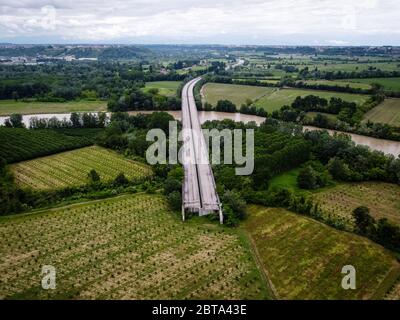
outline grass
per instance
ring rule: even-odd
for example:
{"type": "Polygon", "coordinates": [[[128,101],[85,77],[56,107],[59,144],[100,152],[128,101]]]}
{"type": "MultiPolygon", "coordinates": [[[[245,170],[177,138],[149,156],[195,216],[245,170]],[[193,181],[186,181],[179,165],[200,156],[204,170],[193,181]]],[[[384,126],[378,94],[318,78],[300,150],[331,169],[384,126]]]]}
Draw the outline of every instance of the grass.
{"type": "Polygon", "coordinates": [[[150,89],[157,89],[159,90],[159,94],[166,96],[176,96],[177,91],[181,82],[179,81],[159,81],[155,82],[147,82],[145,86],[144,91],[148,91],[150,89]]]}
{"type": "Polygon", "coordinates": [[[398,263],[388,251],[365,238],[350,233],[339,231],[308,218],[290,212],[284,209],[255,206],[249,206],[249,216],[244,226],[256,247],[258,255],[279,299],[381,299],[393,284],[400,273],[400,268],[398,263]],[[344,276],[341,272],[344,265],[353,265],[356,270],[356,290],[344,290],[340,284],[344,276]]]}
{"type": "Polygon", "coordinates": [[[342,80],[344,81],[356,83],[371,84],[376,83],[382,85],[385,90],[394,91],[400,91],[400,78],[368,78],[364,79],[354,79],[342,80]]]}
{"type": "Polygon", "coordinates": [[[326,116],[331,123],[335,123],[337,119],[337,115],[333,114],[326,113],[320,112],[307,112],[306,115],[306,119],[308,120],[312,120],[317,116],[315,115],[320,114],[326,116]]]}
{"type": "Polygon", "coordinates": [[[88,182],[88,173],[94,168],[100,176],[101,180],[106,181],[113,180],[122,171],[128,179],[141,178],[151,175],[151,170],[147,165],[132,161],[127,159],[113,151],[96,146],[92,146],[84,148],[57,154],[28,161],[18,163],[11,166],[17,185],[23,188],[28,187],[39,190],[48,190],[83,185],[88,182]]]}
{"type": "Polygon", "coordinates": [[[85,112],[98,112],[107,110],[107,101],[72,101],[60,103],[46,102],[28,102],[9,100],[0,100],[0,116],[6,116],[14,113],[25,114],[35,114],[56,113],[85,112]]]}
{"type": "Polygon", "coordinates": [[[315,193],[314,197],[320,204],[324,212],[333,216],[343,218],[353,225],[352,215],[352,211],[359,206],[366,206],[371,210],[371,215],[377,219],[382,218],[386,218],[392,222],[400,225],[400,186],[393,184],[378,182],[363,182],[361,183],[342,183],[335,186],[323,189],[315,193]]]}
{"type": "Polygon", "coordinates": [[[276,89],[269,92],[271,93],[265,95],[254,104],[257,106],[263,108],[268,112],[272,112],[279,109],[285,105],[289,105],[299,96],[304,97],[309,95],[313,95],[318,96],[322,98],[329,99],[333,97],[337,97],[349,102],[354,102],[358,104],[362,104],[370,97],[366,95],[351,94],[347,93],[340,93],[325,91],[310,90],[300,89],[276,89]]]}
{"type": "Polygon", "coordinates": [[[358,89],[362,89],[367,90],[371,88],[371,85],[368,83],[362,83],[347,81],[339,80],[335,81],[329,80],[307,80],[303,82],[309,85],[322,85],[335,86],[346,87],[348,86],[352,88],[358,89]]]}
{"type": "Polygon", "coordinates": [[[285,188],[290,189],[297,192],[302,190],[298,187],[297,183],[297,179],[300,169],[297,168],[286,172],[277,176],[273,177],[269,182],[269,189],[278,188],[285,188]]]}
{"type": "Polygon", "coordinates": [[[254,101],[258,99],[267,94],[270,94],[274,89],[263,87],[252,86],[242,85],[224,84],[216,83],[207,83],[203,88],[204,100],[209,103],[215,106],[219,100],[223,100],[226,99],[232,101],[240,109],[241,104],[245,103],[246,99],[250,99],[254,101]]]}
{"type": "Polygon", "coordinates": [[[361,63],[351,62],[347,63],[338,63],[328,63],[327,65],[323,64],[315,64],[309,67],[310,71],[316,67],[321,71],[333,71],[358,72],[366,70],[371,66],[384,71],[398,71],[397,62],[381,62],[361,63]]]}
{"type": "Polygon", "coordinates": [[[96,201],[43,211],[39,213],[4,217],[0,217],[0,259],[1,263],[0,286],[0,299],[265,299],[269,297],[266,286],[254,261],[250,249],[237,232],[208,222],[203,218],[194,218],[184,223],[180,221],[179,214],[170,211],[164,197],[160,195],[137,194],[96,201]],[[56,290],[42,290],[41,285],[41,270],[43,265],[53,265],[56,269],[56,290]]]}
{"type": "Polygon", "coordinates": [[[400,99],[385,99],[385,101],[365,114],[363,120],[368,121],[381,123],[385,123],[394,126],[400,126],[400,99]]]}

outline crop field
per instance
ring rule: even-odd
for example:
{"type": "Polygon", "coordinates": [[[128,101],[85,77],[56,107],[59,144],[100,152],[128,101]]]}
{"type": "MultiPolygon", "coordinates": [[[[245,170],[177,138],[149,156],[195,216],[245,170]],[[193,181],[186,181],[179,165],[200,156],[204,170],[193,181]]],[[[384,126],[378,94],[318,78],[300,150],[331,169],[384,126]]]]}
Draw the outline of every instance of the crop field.
{"type": "Polygon", "coordinates": [[[24,162],[17,163],[11,166],[17,185],[23,188],[29,187],[35,189],[44,190],[57,189],[66,187],[83,185],[88,182],[88,174],[93,168],[97,171],[102,181],[109,181],[114,179],[122,171],[128,179],[142,178],[151,175],[151,171],[150,167],[144,164],[129,160],[113,151],[96,146],[92,146],[80,149],[57,154],[24,162]]]}
{"type": "Polygon", "coordinates": [[[345,80],[350,82],[359,83],[364,83],[371,84],[375,83],[379,84],[383,86],[384,90],[395,91],[400,91],[400,78],[368,78],[364,79],[353,79],[345,80]]]}
{"type": "Polygon", "coordinates": [[[255,206],[250,206],[248,218],[244,225],[257,249],[257,254],[268,276],[276,295],[282,299],[361,299],[382,298],[395,282],[400,273],[400,265],[388,251],[367,239],[350,233],[339,231],[311,219],[290,212],[284,209],[255,206]],[[356,290],[344,290],[340,284],[344,276],[341,272],[344,265],[351,265],[355,267],[357,276],[356,290]]]}
{"type": "Polygon", "coordinates": [[[331,80],[308,80],[304,81],[301,81],[309,85],[319,85],[336,86],[345,87],[349,86],[350,88],[361,89],[367,90],[371,88],[371,85],[368,83],[361,83],[348,81],[340,80],[335,81],[331,80]]]}
{"type": "Polygon", "coordinates": [[[150,89],[157,89],[159,90],[159,94],[167,96],[175,96],[179,87],[181,83],[180,81],[159,81],[155,82],[147,82],[145,86],[144,91],[148,91],[150,89]]]}
{"type": "MultiPolygon", "coordinates": [[[[308,64],[310,70],[317,68],[321,71],[333,71],[354,72],[358,72],[367,70],[371,67],[377,68],[383,71],[398,71],[399,69],[396,62],[374,62],[368,63],[346,62],[333,62],[328,60],[324,62],[323,61],[317,62],[313,61],[308,64]]],[[[301,68],[303,66],[299,65],[297,66],[301,68]]]]}
{"type": "Polygon", "coordinates": [[[92,112],[107,111],[107,101],[73,101],[60,103],[46,102],[28,102],[9,100],[0,100],[0,116],[4,116],[9,115],[14,113],[27,114],[59,113],[82,112],[92,112]]]}
{"type": "Polygon", "coordinates": [[[19,128],[10,128],[0,127],[0,157],[3,157],[9,163],[30,159],[55,153],[87,146],[92,144],[92,139],[85,136],[76,136],[63,134],[50,130],[31,130],[19,128]]]}
{"type": "Polygon", "coordinates": [[[400,99],[385,99],[385,101],[366,113],[363,120],[368,121],[381,123],[385,123],[394,126],[400,126],[400,99]]]}
{"type": "Polygon", "coordinates": [[[253,102],[265,95],[270,93],[274,91],[274,89],[265,87],[250,86],[242,85],[225,84],[215,83],[206,83],[202,90],[204,95],[204,100],[209,103],[215,106],[219,100],[223,100],[226,99],[232,101],[239,108],[242,104],[246,102],[246,99],[251,99],[253,102]]]}
{"type": "Polygon", "coordinates": [[[267,288],[253,259],[251,250],[238,232],[209,223],[205,219],[195,218],[183,223],[179,220],[179,214],[169,210],[165,198],[160,195],[137,194],[80,204],[25,215],[0,217],[0,262],[0,299],[267,299],[269,296],[267,288]],[[42,290],[41,285],[42,276],[41,271],[43,265],[50,265],[56,268],[56,290],[42,290]]]}
{"type": "Polygon", "coordinates": [[[314,194],[314,198],[319,202],[324,212],[333,216],[342,218],[348,221],[351,226],[353,224],[352,215],[352,211],[359,206],[367,206],[370,210],[373,217],[378,218],[386,218],[394,223],[400,224],[400,186],[381,182],[364,182],[360,183],[338,184],[337,186],[324,189],[314,194]]]}
{"type": "Polygon", "coordinates": [[[354,102],[358,104],[362,104],[368,100],[369,96],[367,95],[363,95],[344,93],[340,93],[325,91],[310,90],[296,89],[273,89],[270,94],[266,94],[260,99],[255,103],[256,106],[264,108],[266,111],[271,112],[279,109],[285,105],[289,105],[299,96],[304,97],[309,95],[313,95],[318,96],[322,98],[329,99],[333,97],[337,97],[349,102],[354,102]]]}

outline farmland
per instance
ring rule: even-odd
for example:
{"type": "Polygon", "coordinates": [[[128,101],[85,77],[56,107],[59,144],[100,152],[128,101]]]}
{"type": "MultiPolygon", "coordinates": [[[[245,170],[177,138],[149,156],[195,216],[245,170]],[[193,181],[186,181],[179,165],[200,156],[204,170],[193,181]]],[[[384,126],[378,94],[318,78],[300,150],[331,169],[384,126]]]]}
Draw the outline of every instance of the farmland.
{"type": "Polygon", "coordinates": [[[337,97],[350,102],[355,102],[359,104],[363,103],[368,99],[368,95],[363,95],[344,93],[339,93],[324,91],[296,89],[279,89],[263,87],[227,84],[207,83],[203,88],[204,100],[214,105],[220,100],[227,99],[231,101],[237,105],[237,107],[246,102],[246,99],[250,99],[254,101],[256,106],[264,108],[266,111],[271,112],[280,108],[285,105],[289,105],[299,96],[304,97],[308,95],[316,95],[322,98],[329,99],[332,97],[337,97]]]}
{"type": "Polygon", "coordinates": [[[273,93],[274,89],[263,87],[250,86],[240,85],[227,84],[213,83],[207,83],[202,89],[204,96],[204,100],[209,103],[215,106],[219,100],[223,100],[226,99],[231,101],[239,107],[242,104],[246,102],[246,99],[250,99],[254,101],[258,99],[267,94],[273,93]]]}
{"type": "Polygon", "coordinates": [[[312,90],[292,89],[276,89],[265,95],[263,97],[256,101],[255,105],[263,108],[267,111],[270,112],[278,110],[285,105],[289,105],[299,96],[304,97],[308,95],[313,95],[318,96],[322,98],[329,99],[333,97],[337,97],[349,102],[354,102],[358,104],[362,104],[368,99],[368,95],[363,95],[344,93],[339,93],[333,92],[312,90]]]}
{"type": "Polygon", "coordinates": [[[265,299],[269,297],[267,289],[253,260],[250,249],[239,233],[207,222],[202,219],[193,219],[184,224],[179,219],[179,215],[169,210],[164,197],[157,195],[138,194],[134,196],[125,196],[55,209],[32,214],[0,218],[1,251],[0,299],[189,299],[265,299]],[[41,269],[44,264],[56,267],[56,290],[42,290],[41,285],[41,269]]]}
{"type": "Polygon", "coordinates": [[[278,297],[284,299],[355,299],[382,298],[393,284],[400,273],[400,266],[388,251],[366,239],[349,233],[338,231],[318,222],[279,208],[268,208],[257,206],[249,206],[249,217],[244,226],[249,233],[257,249],[258,255],[266,271],[278,297]],[[353,265],[357,271],[357,290],[344,290],[341,286],[341,281],[343,277],[341,270],[344,265],[353,265]]]}
{"type": "Polygon", "coordinates": [[[87,146],[92,144],[92,140],[84,136],[78,136],[63,134],[50,130],[31,130],[19,128],[10,128],[0,127],[0,157],[2,157],[9,163],[30,159],[55,153],[87,146]]]}
{"type": "Polygon", "coordinates": [[[385,99],[385,101],[365,114],[364,121],[368,121],[380,123],[385,123],[394,126],[400,126],[400,99],[385,99]]]}
{"type": "Polygon", "coordinates": [[[374,84],[374,83],[382,85],[384,90],[395,91],[400,91],[400,78],[369,78],[365,79],[350,79],[345,81],[356,83],[370,84],[374,84]]]}
{"type": "Polygon", "coordinates": [[[34,189],[45,190],[57,189],[67,187],[85,185],[88,181],[88,174],[93,168],[97,172],[103,181],[111,181],[122,171],[128,179],[141,178],[151,175],[151,170],[147,165],[125,159],[120,155],[115,152],[97,146],[93,146],[45,157],[19,163],[12,165],[12,169],[17,185],[23,188],[29,187],[34,189]]]}
{"type": "Polygon", "coordinates": [[[320,203],[321,207],[326,213],[336,217],[340,217],[346,219],[352,224],[352,219],[351,215],[353,210],[359,206],[367,206],[370,210],[373,217],[378,218],[386,218],[392,222],[400,225],[400,186],[381,182],[364,182],[360,183],[338,184],[337,186],[324,189],[322,191],[315,193],[314,198],[320,203]]]}
{"type": "Polygon", "coordinates": [[[107,111],[107,101],[72,101],[60,103],[52,102],[28,102],[9,100],[0,100],[0,116],[4,116],[9,115],[14,113],[27,114],[59,113],[82,112],[92,112],[107,111]]]}
{"type": "Polygon", "coordinates": [[[335,123],[333,122],[337,121],[337,116],[333,114],[326,113],[320,112],[307,112],[306,115],[306,119],[308,120],[312,120],[317,116],[315,115],[320,114],[326,116],[331,123],[335,123]]]}
{"type": "Polygon", "coordinates": [[[371,89],[371,85],[368,83],[362,83],[347,81],[342,80],[342,81],[322,80],[307,80],[302,82],[306,83],[304,84],[311,85],[317,85],[336,86],[345,87],[349,86],[350,88],[361,89],[366,90],[371,89]]]}
{"type": "Polygon", "coordinates": [[[145,86],[144,91],[146,92],[151,89],[157,89],[159,90],[159,94],[166,96],[175,96],[181,82],[177,81],[158,81],[156,82],[147,82],[145,86]]]}

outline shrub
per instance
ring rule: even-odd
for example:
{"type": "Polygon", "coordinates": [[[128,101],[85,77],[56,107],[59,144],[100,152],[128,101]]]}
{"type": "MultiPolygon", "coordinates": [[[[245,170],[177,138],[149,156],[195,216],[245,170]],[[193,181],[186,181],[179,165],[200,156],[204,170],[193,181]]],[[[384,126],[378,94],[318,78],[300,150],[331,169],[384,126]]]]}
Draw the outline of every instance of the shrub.
{"type": "Polygon", "coordinates": [[[118,174],[114,181],[114,185],[117,186],[123,186],[129,184],[129,180],[125,177],[124,172],[123,174],[122,172],[118,174]]]}
{"type": "Polygon", "coordinates": [[[88,176],[90,183],[96,183],[100,181],[100,177],[96,170],[92,169],[89,173],[88,176]]]}
{"type": "Polygon", "coordinates": [[[176,191],[175,191],[171,193],[166,197],[170,206],[173,210],[180,210],[182,205],[182,198],[180,192],[176,191]]]}

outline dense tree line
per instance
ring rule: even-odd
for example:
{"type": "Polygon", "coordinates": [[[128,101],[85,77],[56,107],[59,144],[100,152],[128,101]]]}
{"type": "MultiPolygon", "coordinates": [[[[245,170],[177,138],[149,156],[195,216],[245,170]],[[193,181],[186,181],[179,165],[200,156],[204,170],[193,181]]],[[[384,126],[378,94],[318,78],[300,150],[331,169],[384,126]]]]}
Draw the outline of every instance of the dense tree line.
{"type": "Polygon", "coordinates": [[[368,208],[366,207],[362,206],[357,208],[353,211],[353,215],[356,225],[356,232],[373,240],[392,250],[400,252],[400,227],[391,223],[386,218],[382,218],[377,221],[371,216],[368,208]]]}
{"type": "Polygon", "coordinates": [[[146,134],[149,129],[158,128],[168,133],[169,129],[169,122],[175,120],[172,116],[164,112],[155,112],[151,114],[139,114],[135,116],[127,113],[119,112],[112,114],[111,121],[102,134],[97,137],[97,143],[102,146],[117,150],[127,155],[131,155],[135,156],[144,157],[146,151],[151,142],[146,141],[146,134]]]}
{"type": "Polygon", "coordinates": [[[36,65],[0,65],[0,99],[35,99],[41,101],[60,102],[78,99],[94,100],[99,99],[107,100],[114,96],[121,96],[125,90],[136,86],[143,87],[145,82],[153,81],[172,80],[183,80],[186,76],[178,74],[172,70],[168,74],[163,74],[156,70],[151,72],[144,70],[142,63],[132,62],[108,62],[58,62],[50,64],[36,65]]]}
{"type": "Polygon", "coordinates": [[[317,90],[322,90],[338,92],[350,93],[357,94],[372,94],[375,92],[374,88],[369,89],[365,89],[353,87],[348,84],[345,86],[329,84],[314,84],[308,83],[301,81],[297,81],[293,80],[289,82],[287,82],[284,84],[292,87],[308,89],[317,90]]]}
{"type": "Polygon", "coordinates": [[[339,71],[323,71],[315,69],[310,71],[307,67],[299,71],[300,77],[304,79],[324,79],[328,80],[353,79],[378,78],[391,78],[400,76],[400,71],[384,71],[379,69],[371,68],[366,70],[358,71],[352,71],[350,72],[338,70],[339,71]]]}
{"type": "Polygon", "coordinates": [[[96,114],[94,113],[71,113],[69,120],[66,119],[60,120],[56,117],[48,118],[50,119],[35,117],[31,117],[29,127],[31,129],[54,129],[77,128],[104,128],[107,122],[107,117],[106,113],[100,112],[96,114]]]}
{"type": "Polygon", "coordinates": [[[338,115],[338,118],[342,120],[342,121],[353,122],[352,118],[357,111],[357,105],[353,103],[346,102],[339,98],[331,98],[329,102],[326,99],[311,95],[304,97],[297,97],[293,103],[289,106],[284,106],[279,110],[274,111],[272,114],[272,118],[279,119],[284,121],[293,122],[299,122],[304,120],[306,113],[311,111],[315,112],[319,112],[333,114],[338,115]]]}
{"type": "Polygon", "coordinates": [[[148,92],[143,92],[140,87],[135,87],[125,92],[120,96],[115,96],[110,99],[108,103],[108,110],[114,112],[122,112],[134,110],[181,110],[181,102],[180,98],[174,97],[168,97],[158,94],[158,90],[156,89],[149,90],[148,92]]]}
{"type": "Polygon", "coordinates": [[[385,96],[381,94],[372,95],[363,105],[356,105],[355,103],[347,102],[339,98],[331,98],[329,102],[325,99],[310,95],[305,97],[297,97],[293,103],[289,106],[284,106],[279,110],[272,112],[271,117],[288,122],[295,122],[301,124],[312,125],[323,128],[336,130],[370,136],[378,138],[394,140],[400,140],[400,132],[399,128],[393,127],[387,124],[367,122],[361,122],[365,113],[383,102],[385,96]],[[308,111],[320,112],[314,118],[309,119],[306,114],[308,111]],[[336,115],[336,120],[328,118],[326,114],[336,115]]]}

